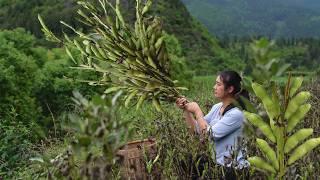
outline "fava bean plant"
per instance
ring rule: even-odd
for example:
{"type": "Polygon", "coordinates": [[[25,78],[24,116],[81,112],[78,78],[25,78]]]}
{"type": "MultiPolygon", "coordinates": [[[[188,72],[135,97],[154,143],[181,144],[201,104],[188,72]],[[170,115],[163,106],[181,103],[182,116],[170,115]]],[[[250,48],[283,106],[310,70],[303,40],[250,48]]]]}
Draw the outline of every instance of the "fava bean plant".
{"type": "Polygon", "coordinates": [[[261,130],[262,134],[267,138],[256,138],[256,144],[261,151],[264,157],[253,156],[249,158],[249,161],[252,166],[265,172],[272,178],[283,179],[289,166],[293,165],[297,161],[302,158],[315,148],[320,145],[320,137],[305,140],[313,134],[313,129],[311,128],[295,129],[296,125],[303,120],[312,106],[307,102],[311,95],[308,91],[297,92],[301,86],[303,81],[303,77],[291,77],[290,74],[282,94],[282,88],[278,87],[275,85],[271,86],[271,92],[266,89],[261,85],[257,83],[252,83],[252,88],[255,94],[262,103],[264,108],[267,113],[268,122],[265,122],[262,117],[255,113],[245,112],[245,116],[249,122],[261,130]]]}

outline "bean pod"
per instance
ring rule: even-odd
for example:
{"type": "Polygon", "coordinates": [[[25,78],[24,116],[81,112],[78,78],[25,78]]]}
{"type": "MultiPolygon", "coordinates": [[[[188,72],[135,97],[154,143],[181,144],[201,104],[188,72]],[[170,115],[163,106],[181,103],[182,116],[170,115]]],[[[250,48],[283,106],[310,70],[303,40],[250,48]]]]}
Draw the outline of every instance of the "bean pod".
{"type": "Polygon", "coordinates": [[[311,135],[312,135],[313,131],[313,129],[311,128],[307,129],[302,129],[297,132],[288,138],[286,142],[284,147],[285,153],[288,153],[289,152],[295,147],[302,141],[304,140],[311,135]]]}
{"type": "Polygon", "coordinates": [[[290,165],[301,158],[306,154],[310,152],[313,149],[319,145],[320,145],[320,138],[314,138],[307,141],[295,149],[293,153],[291,155],[288,161],[288,165],[290,165]]]}
{"type": "Polygon", "coordinates": [[[289,101],[285,114],[285,119],[288,119],[296,112],[300,105],[304,104],[310,97],[312,95],[308,92],[304,91],[299,93],[289,101]]]}
{"type": "Polygon", "coordinates": [[[276,173],[276,170],[269,164],[259,157],[255,156],[253,157],[248,158],[249,163],[253,166],[259,169],[270,172],[274,174],[276,173]]]}
{"type": "Polygon", "coordinates": [[[300,106],[293,115],[289,118],[287,126],[287,132],[291,132],[294,128],[299,122],[301,120],[302,120],[309,111],[311,109],[311,105],[310,104],[306,104],[301,106],[300,106]]]}
{"type": "Polygon", "coordinates": [[[261,100],[263,104],[265,109],[267,112],[270,118],[274,119],[279,116],[280,112],[280,109],[279,102],[273,102],[269,96],[268,95],[266,91],[261,85],[256,83],[252,83],[252,87],[255,93],[261,100]]]}
{"type": "Polygon", "coordinates": [[[276,142],[276,139],[269,125],[263,121],[261,117],[253,113],[250,113],[245,111],[244,114],[246,118],[247,118],[249,122],[260,129],[265,136],[273,142],[276,142]]]}
{"type": "Polygon", "coordinates": [[[275,169],[277,170],[279,169],[279,165],[275,151],[273,150],[265,140],[257,138],[257,145],[270,161],[275,169]]]}
{"type": "Polygon", "coordinates": [[[290,88],[290,97],[292,97],[301,86],[303,82],[303,78],[301,77],[295,77],[297,78],[292,78],[292,80],[290,88]]]}

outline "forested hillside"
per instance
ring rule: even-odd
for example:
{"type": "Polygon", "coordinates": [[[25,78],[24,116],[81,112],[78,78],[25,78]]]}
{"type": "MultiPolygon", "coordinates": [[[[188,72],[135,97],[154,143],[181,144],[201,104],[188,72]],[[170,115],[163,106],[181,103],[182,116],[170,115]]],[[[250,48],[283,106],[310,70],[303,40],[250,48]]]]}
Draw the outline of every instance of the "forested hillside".
{"type": "Polygon", "coordinates": [[[320,1],[308,0],[295,1],[287,0],[267,0],[269,1],[261,0],[201,0],[197,1],[193,0],[183,0],[183,1],[191,13],[193,15],[207,27],[212,34],[219,36],[248,36],[261,35],[275,38],[284,37],[312,37],[320,35],[320,13],[319,9],[320,5],[320,1]]]}
{"type": "Polygon", "coordinates": [[[12,29],[18,27],[22,27],[26,29],[30,32],[37,37],[42,37],[42,33],[39,24],[37,20],[37,14],[42,14],[47,20],[48,25],[52,28],[54,32],[61,32],[62,26],[56,22],[63,20],[71,24],[71,25],[81,27],[80,23],[74,18],[76,11],[77,6],[76,1],[72,0],[14,0],[16,1],[8,0],[0,0],[0,28],[5,29],[12,29]]]}
{"type": "MultiPolygon", "coordinates": [[[[211,65],[212,70],[207,70],[197,71],[197,73],[208,74],[216,71],[217,69],[226,67],[228,62],[232,59],[225,51],[220,48],[216,39],[208,33],[207,29],[192,17],[184,5],[180,0],[159,0],[154,2],[151,14],[154,14],[162,18],[164,25],[164,29],[167,33],[175,35],[181,43],[183,54],[186,58],[187,63],[191,66],[197,66],[197,69],[202,69],[211,65]]],[[[63,31],[71,33],[67,28],[63,28],[58,22],[62,20],[76,27],[88,30],[86,26],[80,23],[75,17],[77,5],[75,0],[57,0],[53,1],[47,0],[19,0],[15,1],[5,0],[0,0],[0,28],[9,29],[17,27],[23,27],[37,37],[43,37],[39,23],[37,20],[37,14],[41,14],[44,18],[47,24],[53,32],[59,34],[63,31]]],[[[126,18],[129,21],[133,21],[134,14],[130,13],[134,10],[135,2],[122,0],[123,8],[127,13],[126,18]]],[[[232,69],[242,68],[241,62],[233,64],[232,69]]]]}

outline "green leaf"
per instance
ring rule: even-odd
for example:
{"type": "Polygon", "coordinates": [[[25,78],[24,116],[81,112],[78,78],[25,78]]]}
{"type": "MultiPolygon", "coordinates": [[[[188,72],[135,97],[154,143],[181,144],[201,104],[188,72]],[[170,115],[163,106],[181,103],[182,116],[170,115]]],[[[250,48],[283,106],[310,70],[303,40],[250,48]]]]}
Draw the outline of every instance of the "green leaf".
{"type": "Polygon", "coordinates": [[[148,11],[152,4],[152,0],[147,0],[146,5],[143,7],[142,14],[143,15],[148,12],[148,11]]]}
{"type": "Polygon", "coordinates": [[[276,74],[276,76],[280,76],[292,65],[287,63],[283,65],[278,69],[276,70],[278,70],[276,74]]]}
{"type": "Polygon", "coordinates": [[[154,107],[155,107],[158,112],[162,112],[163,111],[160,104],[159,99],[155,97],[152,98],[152,103],[154,107]]]}
{"type": "Polygon", "coordinates": [[[123,27],[125,27],[125,23],[126,24],[121,13],[120,8],[120,0],[116,0],[116,9],[115,10],[117,17],[120,21],[123,27]]]}
{"type": "Polygon", "coordinates": [[[46,37],[47,40],[54,42],[60,43],[62,41],[54,35],[48,28],[45,24],[41,16],[40,15],[39,13],[38,15],[38,19],[42,27],[42,29],[41,29],[44,33],[46,37]]]}
{"type": "Polygon", "coordinates": [[[117,91],[121,89],[122,88],[124,87],[111,87],[107,89],[103,92],[106,94],[110,94],[109,93],[117,91]]]}
{"type": "Polygon", "coordinates": [[[90,137],[86,136],[87,135],[83,135],[79,137],[78,136],[78,141],[80,145],[86,147],[90,145],[91,144],[91,140],[90,137]]]}
{"type": "Polygon", "coordinates": [[[72,54],[68,48],[69,47],[65,47],[66,52],[67,54],[76,65],[77,63],[72,54]]]}
{"type": "Polygon", "coordinates": [[[39,157],[36,157],[28,159],[31,161],[35,161],[39,162],[44,163],[44,162],[43,158],[39,157]]]}
{"type": "Polygon", "coordinates": [[[188,91],[189,89],[185,87],[176,87],[177,91],[178,90],[188,91]]]}
{"type": "Polygon", "coordinates": [[[138,110],[141,106],[143,102],[144,102],[147,97],[148,93],[145,93],[141,95],[138,101],[136,108],[138,110]]]}
{"type": "Polygon", "coordinates": [[[135,90],[131,92],[128,96],[125,101],[125,107],[129,107],[128,106],[131,100],[138,92],[138,90],[135,90]]]}

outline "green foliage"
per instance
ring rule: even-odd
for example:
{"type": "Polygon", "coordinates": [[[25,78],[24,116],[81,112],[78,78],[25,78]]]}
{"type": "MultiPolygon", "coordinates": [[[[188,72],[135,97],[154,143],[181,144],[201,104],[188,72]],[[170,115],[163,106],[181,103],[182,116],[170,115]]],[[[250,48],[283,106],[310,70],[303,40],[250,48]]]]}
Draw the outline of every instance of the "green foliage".
{"type": "Polygon", "coordinates": [[[43,132],[38,124],[41,116],[41,109],[37,105],[36,99],[34,96],[34,90],[36,87],[35,78],[39,76],[38,67],[33,57],[29,56],[30,48],[33,44],[34,37],[20,29],[13,31],[0,31],[0,81],[1,85],[0,90],[0,132],[0,148],[2,156],[0,158],[1,163],[0,164],[0,171],[7,171],[11,173],[10,169],[22,163],[21,159],[25,159],[28,155],[27,148],[31,143],[43,136],[43,132]]]}
{"type": "Polygon", "coordinates": [[[71,105],[70,95],[74,89],[78,89],[88,95],[98,92],[98,88],[88,90],[88,85],[78,82],[66,79],[65,76],[76,79],[89,79],[94,77],[94,74],[83,73],[79,73],[70,69],[71,64],[69,59],[62,50],[58,49],[49,50],[43,47],[37,45],[38,40],[33,36],[22,29],[17,29],[12,31],[6,30],[0,31],[0,80],[1,84],[0,91],[0,123],[1,133],[0,148],[3,155],[0,159],[0,171],[9,175],[14,172],[16,167],[22,166],[26,162],[25,160],[31,153],[29,149],[32,144],[51,135],[57,136],[57,133],[62,133],[60,118],[64,111],[75,109],[71,105]]]}
{"type": "Polygon", "coordinates": [[[310,129],[301,129],[293,134],[293,135],[288,138],[284,148],[285,153],[287,153],[291,151],[295,146],[296,148],[296,145],[307,138],[308,137],[313,134],[313,129],[309,128],[310,129]]]}
{"type": "Polygon", "coordinates": [[[186,64],[186,60],[184,56],[183,55],[182,48],[180,44],[178,39],[173,35],[166,34],[164,35],[166,44],[167,52],[169,53],[170,63],[170,74],[172,78],[178,80],[180,85],[186,86],[190,86],[190,82],[192,82],[192,79],[194,72],[190,70],[188,66],[186,64]]]}
{"type": "Polygon", "coordinates": [[[263,84],[273,80],[277,80],[276,78],[281,76],[287,71],[290,66],[290,64],[286,64],[281,61],[279,54],[273,53],[272,49],[274,46],[274,42],[270,41],[269,41],[265,38],[261,38],[261,39],[254,41],[251,45],[251,47],[253,62],[251,66],[251,74],[254,81],[263,84]]]}
{"type": "Polygon", "coordinates": [[[14,116],[10,118],[6,117],[8,119],[1,119],[0,128],[1,133],[0,134],[0,139],[1,137],[0,143],[1,143],[0,147],[1,155],[0,170],[0,174],[6,171],[6,175],[9,176],[13,173],[12,168],[15,167],[21,166],[25,163],[20,159],[26,159],[31,155],[28,153],[28,149],[31,144],[31,140],[36,138],[32,130],[35,124],[31,123],[28,125],[23,124],[23,123],[18,121],[14,116]],[[3,120],[11,121],[4,124],[3,120]]]}
{"type": "Polygon", "coordinates": [[[98,86],[93,88],[88,84],[89,82],[84,80],[89,80],[93,79],[97,77],[97,73],[87,72],[80,72],[69,67],[75,66],[74,65],[63,49],[52,49],[50,50],[38,47],[35,56],[37,56],[44,61],[44,64],[41,66],[40,73],[36,80],[38,84],[36,91],[36,97],[43,110],[43,112],[46,116],[50,116],[50,111],[55,115],[60,114],[65,111],[72,111],[73,107],[72,102],[70,98],[74,89],[78,90],[86,95],[91,95],[103,92],[103,89],[98,86]]]}
{"type": "MultiPolygon", "coordinates": [[[[251,123],[261,130],[268,138],[272,137],[276,137],[276,141],[272,141],[275,145],[275,152],[267,142],[261,139],[257,139],[257,145],[268,159],[268,161],[262,160],[261,158],[257,159],[257,157],[249,158],[250,164],[256,167],[267,171],[273,174],[272,176],[283,179],[289,166],[303,157],[313,149],[320,145],[319,138],[310,139],[301,145],[303,141],[313,133],[313,128],[299,130],[294,135],[290,134],[291,131],[297,123],[303,119],[310,108],[305,111],[307,112],[298,112],[302,115],[297,115],[299,118],[295,121],[294,125],[290,125],[295,112],[299,108],[310,104],[305,104],[310,97],[310,93],[305,91],[297,93],[295,92],[300,88],[303,79],[299,77],[297,78],[292,78],[289,76],[284,94],[280,96],[279,101],[274,101],[272,102],[267,90],[260,85],[253,83],[252,87],[255,93],[261,101],[268,113],[269,122],[271,127],[265,124],[260,116],[255,114],[246,112],[245,115],[251,123]],[[301,144],[291,154],[291,150],[299,144],[301,144]],[[260,123],[257,123],[253,116],[257,119],[260,119],[260,123]],[[283,103],[283,106],[278,106],[283,103]],[[289,161],[286,161],[287,157],[289,161]]],[[[276,92],[282,91],[281,89],[277,89],[276,92]]]]}
{"type": "MultiPolygon", "coordinates": [[[[271,41],[273,45],[269,46],[268,50],[270,54],[271,59],[275,57],[275,58],[279,59],[281,65],[287,63],[291,64],[290,68],[295,70],[291,72],[295,75],[313,76],[312,71],[316,71],[318,67],[317,63],[319,59],[319,40],[312,38],[291,38],[281,38],[271,41]]],[[[223,36],[225,37],[219,38],[219,44],[228,52],[234,56],[239,58],[243,61],[248,64],[254,64],[252,45],[253,46],[252,40],[258,40],[262,37],[251,37],[247,36],[243,37],[223,36]]],[[[252,71],[251,66],[246,66],[245,72],[247,73],[252,71]]],[[[306,78],[307,81],[310,77],[306,78]]]]}
{"type": "Polygon", "coordinates": [[[127,138],[131,136],[131,132],[129,128],[130,122],[117,118],[117,99],[120,94],[115,95],[112,99],[107,99],[106,96],[95,96],[89,101],[76,91],[74,94],[74,101],[79,108],[80,114],[73,113],[69,115],[70,119],[70,123],[64,128],[71,128],[74,132],[74,136],[69,149],[63,154],[61,154],[51,160],[47,157],[29,159],[43,165],[47,170],[47,178],[68,178],[81,179],[85,178],[92,179],[96,179],[117,178],[119,169],[116,164],[118,158],[116,154],[120,147],[126,143],[127,138]]]}
{"type": "Polygon", "coordinates": [[[37,109],[35,106],[35,102],[34,98],[30,97],[35,86],[33,80],[38,76],[37,69],[37,65],[34,59],[24,52],[28,50],[28,46],[32,45],[32,36],[26,34],[24,35],[22,30],[18,30],[14,32],[4,31],[0,33],[0,62],[1,74],[0,79],[2,85],[0,90],[1,94],[0,100],[1,104],[0,112],[3,116],[3,119],[6,119],[6,112],[9,112],[11,108],[17,109],[18,118],[20,121],[24,121],[21,119],[34,119],[38,118],[29,110],[32,109],[37,109]],[[15,41],[12,41],[13,37],[16,37],[15,41]],[[11,103],[12,107],[6,105],[11,103]]]}
{"type": "Polygon", "coordinates": [[[72,17],[76,14],[75,10],[77,6],[74,0],[58,0],[54,1],[46,0],[32,0],[24,1],[26,0],[6,1],[1,0],[0,12],[1,22],[0,29],[13,29],[19,27],[23,27],[29,31],[37,37],[41,37],[42,33],[41,32],[40,25],[37,21],[37,14],[41,13],[47,19],[47,23],[53,28],[55,32],[60,32],[62,25],[56,25],[57,21],[61,19],[75,26],[79,27],[79,22],[72,17]]]}

